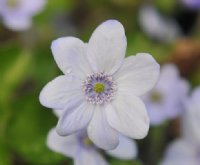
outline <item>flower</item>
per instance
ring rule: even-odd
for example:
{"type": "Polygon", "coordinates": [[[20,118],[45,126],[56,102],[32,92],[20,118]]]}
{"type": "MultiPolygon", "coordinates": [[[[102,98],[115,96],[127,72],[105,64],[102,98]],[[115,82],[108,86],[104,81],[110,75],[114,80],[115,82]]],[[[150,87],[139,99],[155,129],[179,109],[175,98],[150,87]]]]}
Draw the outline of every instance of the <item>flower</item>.
{"type": "Polygon", "coordinates": [[[32,21],[31,23],[32,16],[41,11],[46,3],[46,0],[0,0],[0,15],[2,16],[3,22],[9,29],[16,31],[21,31],[26,30],[31,27],[32,21]]]}
{"type": "Polygon", "coordinates": [[[185,137],[191,141],[195,142],[196,144],[200,145],[200,134],[199,130],[200,122],[200,87],[197,87],[193,92],[191,96],[189,96],[187,100],[185,102],[185,112],[183,117],[182,126],[182,130],[184,137],[185,137]]]}
{"type": "Polygon", "coordinates": [[[183,4],[184,5],[189,8],[194,9],[199,9],[200,7],[200,1],[198,0],[181,0],[181,1],[183,4]]]}
{"type": "Polygon", "coordinates": [[[164,158],[161,162],[160,165],[199,165],[200,157],[200,147],[197,145],[196,145],[190,141],[189,141],[182,137],[176,140],[169,145],[164,156],[164,158]]]}
{"type": "Polygon", "coordinates": [[[181,31],[177,23],[171,18],[166,18],[161,15],[156,9],[156,8],[151,5],[144,5],[140,8],[138,18],[139,16],[139,23],[141,27],[144,31],[149,37],[158,41],[165,42],[170,42],[174,40],[181,35],[181,31]]]}
{"type": "Polygon", "coordinates": [[[188,97],[185,101],[185,112],[183,116],[182,127],[182,137],[181,137],[170,144],[167,149],[164,158],[161,163],[161,165],[175,165],[179,164],[184,165],[199,165],[200,159],[200,135],[199,131],[200,119],[200,101],[199,103],[200,97],[200,87],[199,87],[195,89],[194,90],[192,94],[192,95],[188,97]]]}
{"type": "MultiPolygon", "coordinates": [[[[83,130],[75,134],[70,135],[65,137],[61,136],[58,135],[55,129],[56,128],[54,128],[49,131],[47,139],[47,146],[52,150],[62,154],[69,157],[73,158],[76,165],[89,165],[87,164],[96,165],[108,165],[108,164],[104,159],[100,153],[98,151],[97,147],[93,144],[92,143],[87,136],[86,131],[83,130]]],[[[119,138],[120,142],[117,148],[113,150],[107,151],[106,152],[110,155],[117,157],[121,159],[132,159],[136,157],[137,155],[137,147],[135,143],[132,140],[122,136],[118,136],[121,138],[119,138]]]]}
{"type": "Polygon", "coordinates": [[[97,27],[90,39],[88,45],[77,38],[71,37],[65,37],[54,40],[51,47],[56,63],[65,75],[59,76],[45,86],[40,94],[40,100],[41,104],[49,108],[58,109],[65,111],[59,119],[56,129],[59,135],[64,136],[69,135],[83,129],[87,128],[87,132],[90,139],[99,147],[107,150],[116,148],[119,142],[119,137],[118,132],[128,137],[138,139],[143,138],[147,135],[149,127],[149,120],[145,106],[139,96],[152,89],[158,78],[159,74],[159,64],[153,59],[151,55],[144,53],[140,53],[135,56],[130,56],[124,60],[127,42],[124,29],[120,22],[113,20],[108,20],[97,27]]]}
{"type": "Polygon", "coordinates": [[[172,64],[165,64],[161,69],[160,79],[159,80],[157,84],[149,93],[144,96],[144,101],[147,107],[150,119],[150,123],[153,125],[157,125],[168,119],[171,119],[176,117],[180,115],[183,111],[183,102],[185,101],[189,87],[188,83],[183,79],[180,77],[179,72],[176,66],[172,64]]]}

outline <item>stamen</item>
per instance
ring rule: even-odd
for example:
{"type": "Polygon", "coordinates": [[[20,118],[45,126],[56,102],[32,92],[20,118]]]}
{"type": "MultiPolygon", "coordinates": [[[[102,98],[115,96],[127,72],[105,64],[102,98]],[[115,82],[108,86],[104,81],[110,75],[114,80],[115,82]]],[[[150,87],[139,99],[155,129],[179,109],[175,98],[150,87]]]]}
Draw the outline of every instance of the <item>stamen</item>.
{"type": "Polygon", "coordinates": [[[18,6],[19,2],[18,1],[20,0],[6,0],[8,6],[12,8],[14,8],[18,6]]]}
{"type": "Polygon", "coordinates": [[[94,86],[93,90],[97,93],[101,93],[104,92],[105,88],[104,84],[100,83],[96,83],[94,86]]]}
{"type": "Polygon", "coordinates": [[[153,91],[155,92],[152,92],[150,97],[153,102],[157,102],[158,103],[162,101],[163,99],[163,98],[161,93],[157,91],[153,91]]]}
{"type": "Polygon", "coordinates": [[[91,140],[87,137],[86,136],[83,140],[83,144],[87,146],[92,146],[93,144],[91,140]]]}
{"type": "Polygon", "coordinates": [[[95,104],[103,104],[103,103],[111,101],[114,96],[116,89],[116,85],[115,85],[111,76],[107,74],[100,72],[102,73],[96,73],[91,75],[87,77],[83,84],[83,88],[85,93],[86,98],[90,103],[95,104]]]}

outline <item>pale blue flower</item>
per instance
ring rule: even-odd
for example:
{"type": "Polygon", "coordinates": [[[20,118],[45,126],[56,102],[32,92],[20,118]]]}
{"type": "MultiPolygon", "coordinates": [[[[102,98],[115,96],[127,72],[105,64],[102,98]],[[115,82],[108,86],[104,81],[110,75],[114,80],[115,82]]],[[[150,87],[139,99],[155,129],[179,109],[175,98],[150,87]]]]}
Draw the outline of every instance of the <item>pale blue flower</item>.
{"type": "Polygon", "coordinates": [[[182,137],[181,137],[173,142],[169,145],[164,156],[164,158],[161,163],[161,165],[199,165],[200,159],[200,134],[199,130],[200,122],[200,87],[199,87],[195,89],[194,90],[192,94],[192,95],[187,98],[184,103],[185,107],[185,112],[183,116],[182,127],[182,137]]]}
{"type": "Polygon", "coordinates": [[[180,28],[176,22],[171,18],[165,17],[160,14],[154,6],[150,5],[143,5],[139,10],[138,21],[139,19],[139,24],[142,29],[146,34],[148,36],[153,39],[157,41],[166,42],[171,42],[178,38],[181,34],[181,32],[180,28]]]}
{"type": "Polygon", "coordinates": [[[188,82],[180,77],[179,72],[176,66],[171,64],[165,64],[161,69],[160,79],[156,85],[149,93],[144,96],[144,101],[147,107],[148,113],[150,118],[150,122],[152,125],[156,125],[160,124],[166,120],[168,119],[172,119],[180,115],[183,111],[183,103],[186,99],[189,88],[188,82]]]}
{"type": "Polygon", "coordinates": [[[53,41],[51,48],[56,62],[59,68],[63,71],[64,75],[57,77],[46,85],[40,93],[40,101],[44,106],[55,109],[60,109],[66,112],[60,118],[56,129],[59,135],[64,136],[69,135],[83,129],[87,129],[88,137],[99,147],[105,149],[115,149],[119,142],[119,133],[132,138],[139,139],[143,138],[147,135],[149,127],[149,120],[144,103],[138,98],[154,87],[159,75],[159,64],[155,61],[151,55],[144,53],[140,53],[135,56],[131,56],[125,59],[126,47],[127,44],[124,29],[120,22],[113,20],[108,20],[97,27],[87,44],[77,38],[71,37],[64,37],[53,41]]]}
{"type": "Polygon", "coordinates": [[[45,4],[46,4],[47,0],[0,0],[0,15],[2,18],[4,24],[10,29],[16,31],[21,31],[26,30],[31,27],[32,21],[32,17],[43,9],[45,4]]]}
{"type": "Polygon", "coordinates": [[[200,7],[200,1],[198,0],[179,0],[187,7],[193,9],[199,9],[200,7]]]}
{"type": "Polygon", "coordinates": [[[184,137],[185,137],[191,141],[195,142],[196,144],[200,146],[200,133],[199,129],[200,125],[200,87],[194,89],[192,95],[188,97],[188,98],[185,102],[185,113],[183,117],[183,121],[182,123],[183,125],[182,130],[184,137]]]}
{"type": "Polygon", "coordinates": [[[160,164],[161,165],[199,165],[200,159],[200,148],[197,144],[196,146],[192,141],[189,141],[184,138],[180,138],[176,140],[169,145],[166,151],[163,159],[160,164]]]}
{"type": "MultiPolygon", "coordinates": [[[[70,135],[65,137],[61,136],[58,135],[54,127],[49,133],[47,139],[47,144],[50,149],[54,151],[62,154],[68,157],[70,157],[74,159],[74,164],[77,165],[108,165],[108,164],[101,154],[99,152],[97,147],[93,144],[91,142],[87,136],[86,131],[83,130],[75,134],[70,135]]],[[[137,155],[137,147],[135,143],[132,140],[122,136],[120,136],[119,141],[120,139],[120,142],[117,148],[113,150],[109,151],[107,151],[108,154],[116,157],[122,159],[132,159],[136,157],[137,155]]]]}

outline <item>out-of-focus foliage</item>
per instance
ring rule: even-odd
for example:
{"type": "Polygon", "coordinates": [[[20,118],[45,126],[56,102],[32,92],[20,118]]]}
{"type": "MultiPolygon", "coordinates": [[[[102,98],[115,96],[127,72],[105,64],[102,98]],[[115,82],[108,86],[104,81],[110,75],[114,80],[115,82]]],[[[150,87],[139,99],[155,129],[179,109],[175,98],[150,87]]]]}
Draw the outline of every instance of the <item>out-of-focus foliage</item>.
{"type": "MultiPolygon", "coordinates": [[[[46,137],[49,129],[56,125],[57,120],[52,111],[41,106],[38,99],[39,93],[44,85],[58,75],[62,74],[57,67],[53,58],[50,48],[52,40],[62,36],[77,36],[87,42],[91,33],[98,24],[107,19],[117,19],[121,21],[125,28],[128,42],[127,55],[134,55],[138,52],[147,52],[153,55],[161,64],[169,62],[174,62],[180,69],[181,74],[186,77],[193,86],[198,86],[200,83],[200,53],[199,49],[200,41],[199,36],[200,32],[199,17],[198,11],[191,11],[197,15],[196,23],[191,25],[191,31],[188,35],[183,34],[179,39],[169,43],[162,43],[148,37],[143,31],[138,22],[138,11],[141,5],[147,1],[133,0],[99,0],[95,1],[91,0],[48,0],[47,4],[43,11],[33,18],[33,24],[32,28],[24,32],[15,32],[8,30],[1,22],[0,27],[0,165],[25,165],[29,164],[38,165],[72,164],[72,160],[49,150],[46,145],[46,137]],[[183,45],[177,52],[177,47],[182,41],[184,37],[192,46],[194,42],[199,46],[191,48],[194,53],[189,53],[182,57],[181,51],[186,51],[183,45]],[[188,66],[191,71],[185,75],[182,67],[186,56],[192,62],[194,58],[197,63],[192,63],[188,66]]],[[[139,155],[138,160],[128,161],[119,160],[108,156],[108,160],[111,165],[140,165],[144,164],[153,165],[157,164],[160,160],[163,152],[167,143],[179,135],[179,119],[175,119],[155,128],[151,128],[147,138],[139,141],[139,155]]],[[[191,10],[187,11],[186,7],[182,9],[179,1],[171,0],[156,0],[151,3],[164,15],[175,19],[186,15],[189,20],[191,10]]]]}

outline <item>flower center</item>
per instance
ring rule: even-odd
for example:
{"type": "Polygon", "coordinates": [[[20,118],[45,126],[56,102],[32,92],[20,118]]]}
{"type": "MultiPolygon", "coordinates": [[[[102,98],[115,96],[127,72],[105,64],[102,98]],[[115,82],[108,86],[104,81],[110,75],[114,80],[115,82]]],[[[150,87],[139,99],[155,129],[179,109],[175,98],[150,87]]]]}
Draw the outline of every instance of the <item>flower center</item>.
{"type": "Polygon", "coordinates": [[[18,6],[19,2],[19,0],[6,0],[8,6],[12,8],[14,8],[18,6]]]}
{"type": "Polygon", "coordinates": [[[156,91],[155,91],[151,93],[151,97],[150,95],[152,101],[158,103],[162,102],[163,98],[162,94],[160,92],[156,91]]]}
{"type": "Polygon", "coordinates": [[[105,73],[101,72],[102,73],[95,73],[87,77],[85,81],[83,83],[83,89],[85,93],[86,98],[90,103],[95,104],[102,104],[106,102],[108,102],[112,100],[116,91],[116,86],[113,80],[112,76],[109,75],[105,73]]]}
{"type": "Polygon", "coordinates": [[[92,146],[93,144],[91,140],[87,137],[83,139],[83,144],[86,146],[92,146]]]}
{"type": "Polygon", "coordinates": [[[105,88],[104,84],[100,83],[96,83],[94,86],[93,90],[97,93],[101,93],[104,92],[105,88]]]}

